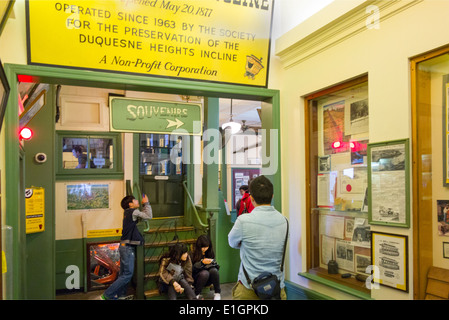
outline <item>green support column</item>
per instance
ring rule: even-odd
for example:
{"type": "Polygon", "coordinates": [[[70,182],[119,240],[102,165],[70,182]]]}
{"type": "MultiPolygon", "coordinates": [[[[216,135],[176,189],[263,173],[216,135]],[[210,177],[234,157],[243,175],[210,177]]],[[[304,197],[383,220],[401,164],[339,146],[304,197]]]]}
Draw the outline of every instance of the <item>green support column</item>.
{"type": "Polygon", "coordinates": [[[218,196],[218,177],[219,147],[219,139],[221,138],[218,131],[219,123],[219,98],[205,98],[204,107],[204,113],[205,131],[203,134],[204,145],[203,146],[203,199],[202,197],[203,208],[209,216],[210,235],[213,245],[216,246],[216,213],[219,209],[218,196]]]}

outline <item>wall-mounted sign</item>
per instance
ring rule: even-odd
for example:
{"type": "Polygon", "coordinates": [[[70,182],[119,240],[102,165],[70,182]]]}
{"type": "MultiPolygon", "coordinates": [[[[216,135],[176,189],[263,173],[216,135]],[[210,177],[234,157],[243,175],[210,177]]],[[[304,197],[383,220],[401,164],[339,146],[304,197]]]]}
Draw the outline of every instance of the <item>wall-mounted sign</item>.
{"type": "Polygon", "coordinates": [[[272,0],[104,0],[100,1],[76,0],[65,2],[50,0],[43,1],[27,0],[28,34],[28,64],[60,66],[189,79],[267,87],[271,25],[273,6],[272,0]]]}
{"type": "Polygon", "coordinates": [[[25,189],[25,195],[26,229],[26,234],[39,232],[43,232],[45,229],[45,193],[43,188],[32,187],[25,189]]]}
{"type": "Polygon", "coordinates": [[[115,97],[110,97],[110,131],[127,132],[158,133],[169,133],[176,132],[177,134],[192,135],[201,135],[202,131],[202,113],[200,104],[171,102],[115,97]]]}

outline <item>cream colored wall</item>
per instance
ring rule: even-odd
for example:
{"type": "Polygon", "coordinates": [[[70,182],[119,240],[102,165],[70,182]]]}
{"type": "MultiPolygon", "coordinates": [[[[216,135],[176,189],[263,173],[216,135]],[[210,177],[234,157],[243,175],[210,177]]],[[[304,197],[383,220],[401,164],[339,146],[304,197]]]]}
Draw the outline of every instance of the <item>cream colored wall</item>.
{"type": "MultiPolygon", "coordinates": [[[[382,7],[387,1],[374,2],[382,8],[379,29],[368,29],[365,24],[367,17],[366,6],[373,1],[336,1],[306,22],[308,29],[297,27],[276,42],[276,51],[283,63],[282,75],[281,104],[282,151],[283,211],[289,215],[292,228],[301,232],[292,234],[290,240],[288,278],[292,281],[315,289],[318,285],[303,280],[297,273],[306,271],[306,236],[305,185],[304,97],[309,94],[367,73],[369,77],[370,128],[370,143],[411,137],[410,75],[409,58],[444,45],[448,43],[447,36],[436,30],[448,30],[449,22],[446,15],[449,9],[449,1],[404,1],[394,2],[393,7],[382,7]],[[346,15],[332,24],[332,39],[339,39],[335,42],[319,37],[327,34],[320,26],[326,19],[335,18],[336,12],[345,12],[345,5],[347,10],[353,9],[350,15],[346,15]],[[393,11],[395,5],[404,6],[401,10],[393,11]],[[347,29],[336,28],[347,23],[347,29]],[[309,34],[307,30],[317,31],[309,34]]],[[[373,226],[371,230],[407,235],[409,239],[409,276],[410,292],[406,293],[383,286],[371,293],[374,299],[413,299],[413,234],[411,225],[410,229],[373,226]]],[[[330,296],[343,297],[335,292],[330,296]]]]}
{"type": "Polygon", "coordinates": [[[2,33],[0,39],[0,57],[3,63],[27,64],[26,36],[25,1],[23,0],[16,0],[13,9],[13,13],[8,20],[2,33]]]}

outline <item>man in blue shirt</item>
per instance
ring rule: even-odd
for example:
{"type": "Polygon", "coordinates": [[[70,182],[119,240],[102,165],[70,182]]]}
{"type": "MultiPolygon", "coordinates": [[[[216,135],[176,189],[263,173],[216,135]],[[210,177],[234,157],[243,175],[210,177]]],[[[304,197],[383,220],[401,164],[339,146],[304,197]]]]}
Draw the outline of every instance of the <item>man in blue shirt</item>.
{"type": "MultiPolygon", "coordinates": [[[[286,300],[286,295],[284,285],[284,275],[280,268],[283,256],[285,239],[287,230],[287,221],[283,215],[271,206],[271,202],[273,195],[273,184],[264,176],[259,176],[252,181],[249,187],[252,202],[255,208],[251,213],[239,216],[228,236],[229,245],[233,248],[240,249],[240,256],[251,281],[263,272],[270,272],[278,277],[281,283],[281,299],[286,300]]],[[[232,291],[234,300],[248,300],[259,299],[252,289],[246,278],[241,263],[238,276],[238,282],[232,291]]]]}

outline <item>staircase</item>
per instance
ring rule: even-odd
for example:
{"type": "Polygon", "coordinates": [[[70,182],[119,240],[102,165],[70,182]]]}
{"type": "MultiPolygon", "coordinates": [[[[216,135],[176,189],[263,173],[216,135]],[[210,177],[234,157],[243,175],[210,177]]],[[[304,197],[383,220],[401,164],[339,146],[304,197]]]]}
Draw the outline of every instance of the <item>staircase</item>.
{"type": "Polygon", "coordinates": [[[168,251],[169,247],[179,242],[183,242],[191,249],[193,249],[193,245],[196,241],[197,237],[203,233],[203,231],[195,228],[196,227],[186,225],[184,221],[184,217],[170,217],[150,220],[150,228],[143,233],[145,238],[144,253],[144,272],[145,276],[144,285],[144,294],[146,299],[165,299],[165,296],[161,296],[158,289],[157,282],[159,275],[159,258],[168,251]]]}

